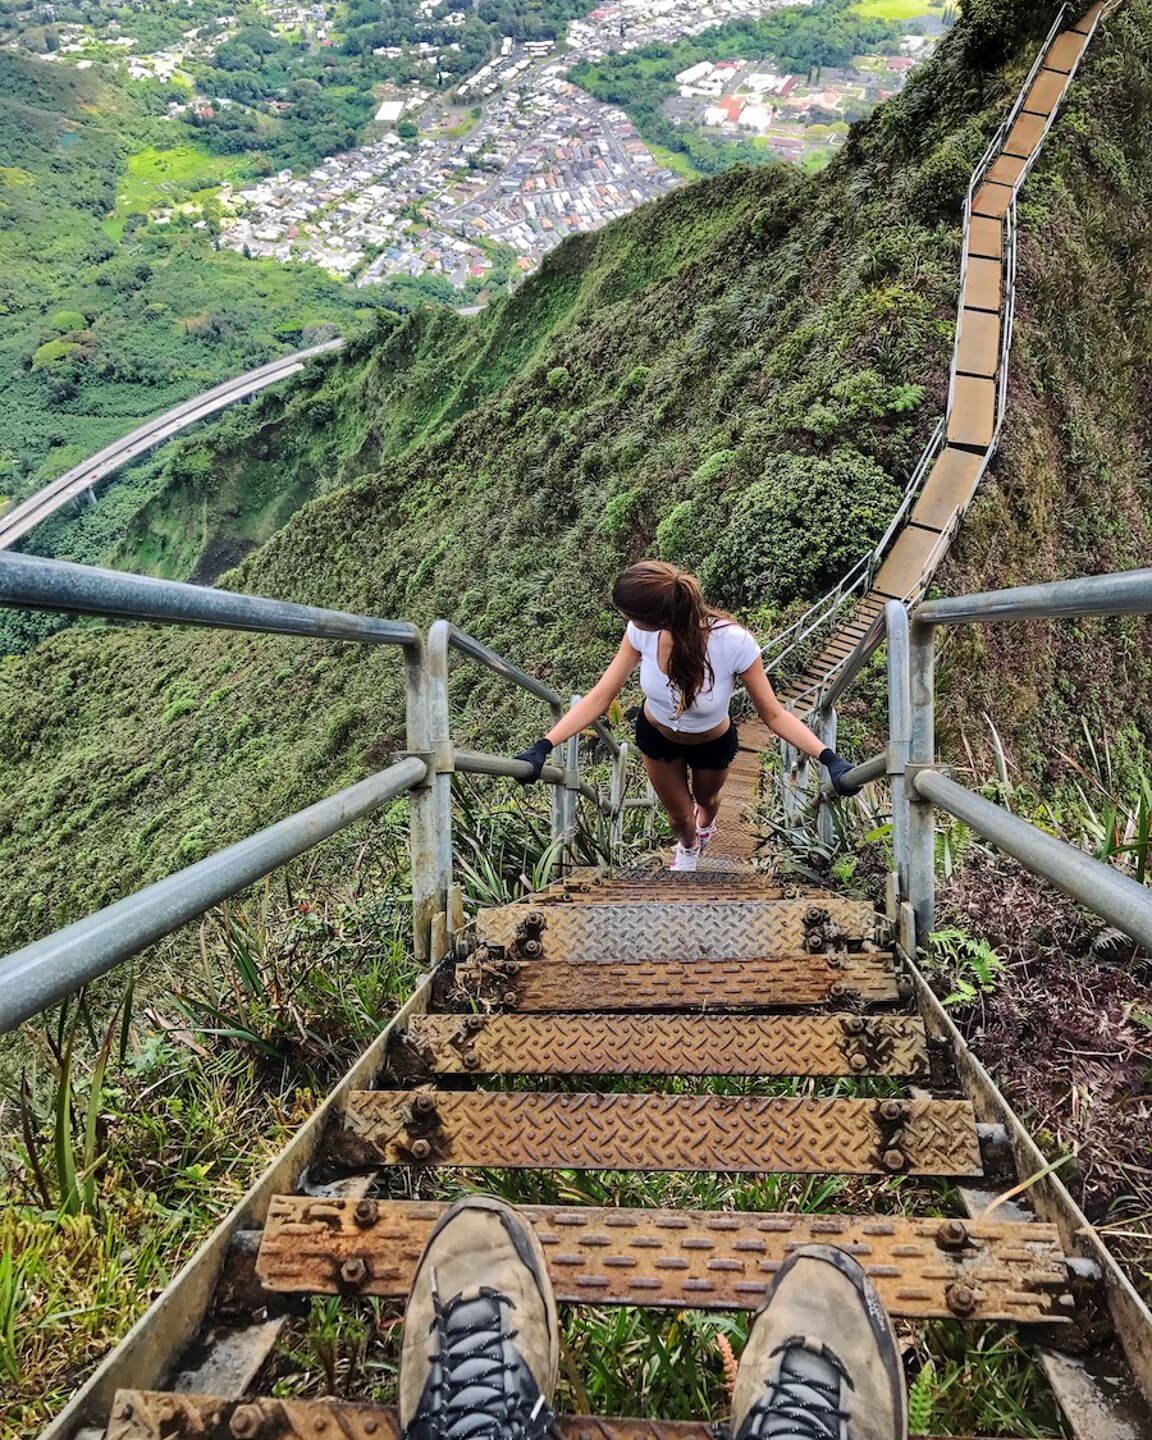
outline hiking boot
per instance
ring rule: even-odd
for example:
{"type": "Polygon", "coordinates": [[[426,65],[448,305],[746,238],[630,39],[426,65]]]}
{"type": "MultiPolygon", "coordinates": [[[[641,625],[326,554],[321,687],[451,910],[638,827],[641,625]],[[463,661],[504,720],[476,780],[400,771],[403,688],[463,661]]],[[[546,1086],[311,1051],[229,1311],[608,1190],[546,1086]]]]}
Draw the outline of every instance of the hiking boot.
{"type": "Polygon", "coordinates": [[[906,1392],[900,1357],[891,1322],[872,1285],[857,1262],[844,1251],[825,1245],[798,1245],[778,1271],[755,1320],[739,1364],[733,1396],[732,1431],[737,1440],[907,1440],[906,1392]]]}
{"type": "Polygon", "coordinates": [[[555,1385],[559,1352],[558,1319],[553,1290],[540,1243],[531,1227],[501,1200],[473,1195],[455,1202],[433,1230],[418,1266],[405,1313],[399,1389],[400,1418],[405,1440],[544,1440],[554,1418],[550,1404],[555,1385]]]}
{"type": "Polygon", "coordinates": [[[672,861],[669,866],[670,871],[685,872],[693,872],[697,870],[700,848],[699,844],[690,848],[677,841],[674,849],[672,861]]]}

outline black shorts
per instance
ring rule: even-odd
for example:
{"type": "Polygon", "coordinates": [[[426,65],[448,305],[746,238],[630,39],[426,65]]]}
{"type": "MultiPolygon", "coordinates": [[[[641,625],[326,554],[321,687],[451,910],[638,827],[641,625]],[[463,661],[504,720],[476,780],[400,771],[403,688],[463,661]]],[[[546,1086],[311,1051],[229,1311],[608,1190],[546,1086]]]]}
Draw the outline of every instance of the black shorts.
{"type": "Polygon", "coordinates": [[[728,731],[716,738],[705,742],[689,743],[672,740],[655,727],[642,708],[637,715],[635,735],[637,748],[647,757],[659,761],[683,760],[693,769],[723,770],[729,767],[738,750],[738,730],[736,724],[730,721],[728,731]]]}

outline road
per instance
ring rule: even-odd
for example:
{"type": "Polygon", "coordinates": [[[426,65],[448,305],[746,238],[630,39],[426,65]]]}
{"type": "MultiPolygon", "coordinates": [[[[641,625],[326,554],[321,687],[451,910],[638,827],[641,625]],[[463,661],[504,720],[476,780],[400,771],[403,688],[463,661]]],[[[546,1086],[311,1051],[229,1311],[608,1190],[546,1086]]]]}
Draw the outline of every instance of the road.
{"type": "Polygon", "coordinates": [[[279,358],[209,390],[148,421],[56,479],[0,517],[0,549],[9,548],[51,514],[136,457],[193,424],[246,397],[256,393],[302,370],[308,358],[340,348],[345,341],[339,338],[279,358]]]}

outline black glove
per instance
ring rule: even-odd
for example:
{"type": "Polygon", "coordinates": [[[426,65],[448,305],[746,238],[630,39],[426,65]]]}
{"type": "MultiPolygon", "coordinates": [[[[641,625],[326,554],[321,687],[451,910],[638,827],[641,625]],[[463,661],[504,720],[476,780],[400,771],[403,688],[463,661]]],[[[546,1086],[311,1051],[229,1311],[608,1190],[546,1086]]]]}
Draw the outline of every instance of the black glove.
{"type": "Polygon", "coordinates": [[[862,787],[857,785],[848,785],[844,783],[842,777],[854,767],[851,763],[838,756],[831,748],[825,748],[819,757],[819,762],[826,767],[832,785],[837,795],[846,797],[857,794],[862,787]]]}
{"type": "Polygon", "coordinates": [[[532,746],[516,755],[515,759],[525,761],[533,767],[531,776],[527,779],[521,779],[517,777],[519,783],[525,786],[539,780],[543,766],[554,748],[551,742],[544,738],[540,738],[534,742],[532,746]]]}

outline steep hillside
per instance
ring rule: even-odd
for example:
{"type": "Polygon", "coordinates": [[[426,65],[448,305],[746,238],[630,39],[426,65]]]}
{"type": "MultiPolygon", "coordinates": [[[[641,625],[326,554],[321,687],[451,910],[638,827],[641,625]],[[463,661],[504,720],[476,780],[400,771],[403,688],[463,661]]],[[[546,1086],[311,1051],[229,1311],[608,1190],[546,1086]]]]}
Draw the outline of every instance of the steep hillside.
{"type": "MultiPolygon", "coordinates": [[[[717,600],[745,608],[764,635],[782,609],[820,591],[876,537],[944,401],[957,284],[958,220],[968,173],[1018,87],[1055,6],[972,0],[960,25],[902,95],[861,124],[838,161],[815,178],[785,168],[735,172],[679,191],[596,234],[565,243],[517,295],[473,321],[429,310],[351,348],[260,433],[214,461],[223,468],[282,455],[296,479],[304,450],[325,454],[326,483],[346,483],[304,509],[225,581],[230,587],[426,622],[444,614],[564,686],[593,680],[619,634],[607,593],[618,567],[653,550],[701,568],[717,600]]],[[[9,888],[2,940],[25,939],[192,859],[381,764],[402,738],[398,657],[358,649],[216,634],[76,629],[0,667],[0,841],[9,888]]],[[[944,581],[946,587],[1138,564],[1148,554],[1147,383],[1151,369],[1152,158],[1145,141],[1152,94],[1152,0],[1129,0],[1098,37],[1022,203],[1021,301],[1005,449],[944,581]]],[[[1076,738],[1080,708],[1109,730],[1148,722],[1149,654],[1134,626],[1128,643],[1081,647],[1082,684],[1060,645],[986,636],[949,723],[966,724],[987,704],[1014,717],[1021,762],[1034,766],[1076,738]]],[[[493,749],[531,732],[538,720],[472,671],[458,696],[462,726],[493,749]]]]}

